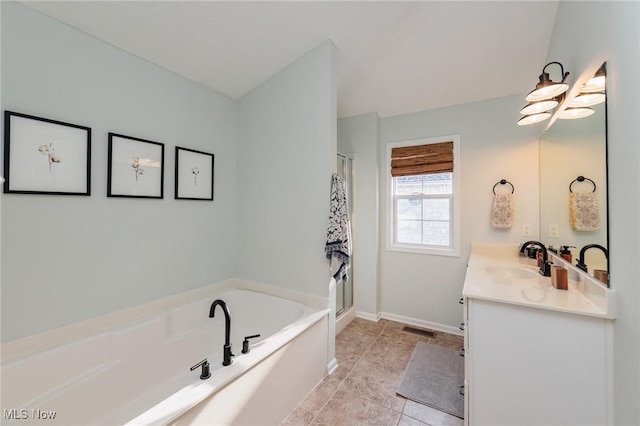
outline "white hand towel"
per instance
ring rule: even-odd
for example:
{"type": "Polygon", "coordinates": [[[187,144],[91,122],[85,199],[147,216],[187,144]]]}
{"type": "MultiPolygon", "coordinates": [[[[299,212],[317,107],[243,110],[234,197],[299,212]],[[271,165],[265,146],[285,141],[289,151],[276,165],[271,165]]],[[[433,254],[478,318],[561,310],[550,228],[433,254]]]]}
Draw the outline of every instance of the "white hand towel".
{"type": "Polygon", "coordinates": [[[343,177],[338,174],[333,174],[331,190],[330,209],[329,223],[325,248],[326,257],[331,260],[331,274],[338,284],[341,279],[347,281],[347,271],[350,266],[350,259],[352,252],[350,223],[348,213],[345,186],[343,177]]]}
{"type": "Polygon", "coordinates": [[[491,218],[492,226],[496,228],[511,228],[513,224],[514,197],[512,193],[505,194],[494,194],[491,218]]]}
{"type": "Polygon", "coordinates": [[[594,192],[582,193],[578,193],[572,192],[569,199],[570,203],[570,224],[573,229],[579,231],[594,231],[598,230],[600,226],[599,217],[599,211],[597,201],[594,192]]]}

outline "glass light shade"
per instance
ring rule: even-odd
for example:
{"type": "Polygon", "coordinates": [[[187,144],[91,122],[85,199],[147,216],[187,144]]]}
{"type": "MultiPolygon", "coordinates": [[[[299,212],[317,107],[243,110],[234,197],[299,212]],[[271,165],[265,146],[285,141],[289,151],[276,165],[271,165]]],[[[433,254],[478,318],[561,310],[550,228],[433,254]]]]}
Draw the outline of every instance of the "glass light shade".
{"type": "Polygon", "coordinates": [[[534,90],[527,95],[525,99],[530,102],[545,100],[553,98],[565,92],[569,89],[569,85],[565,83],[556,83],[550,82],[550,84],[545,84],[539,83],[534,90]]]}
{"type": "Polygon", "coordinates": [[[569,107],[586,107],[598,104],[603,102],[607,99],[604,93],[587,93],[585,94],[581,94],[577,96],[573,99],[566,105],[569,107]]]}
{"type": "Polygon", "coordinates": [[[558,105],[558,101],[554,99],[536,102],[531,102],[521,109],[520,113],[524,115],[536,114],[542,112],[548,111],[554,108],[558,105]]]}
{"type": "Polygon", "coordinates": [[[583,118],[593,114],[595,111],[590,108],[567,108],[558,115],[558,119],[574,119],[583,118]]]}
{"type": "Polygon", "coordinates": [[[528,125],[540,122],[545,120],[551,117],[551,114],[548,112],[544,112],[540,113],[531,115],[527,115],[518,120],[517,124],[520,125],[528,125]]]}
{"type": "Polygon", "coordinates": [[[600,92],[605,90],[606,76],[604,75],[598,75],[600,76],[595,76],[588,81],[584,86],[581,91],[585,93],[600,92]]]}

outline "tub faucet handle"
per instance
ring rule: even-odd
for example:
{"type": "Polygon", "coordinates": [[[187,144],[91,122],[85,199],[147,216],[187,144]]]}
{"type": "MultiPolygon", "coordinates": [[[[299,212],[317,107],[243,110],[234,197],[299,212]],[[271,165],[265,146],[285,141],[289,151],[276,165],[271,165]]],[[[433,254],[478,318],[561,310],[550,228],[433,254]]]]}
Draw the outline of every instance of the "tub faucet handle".
{"type": "Polygon", "coordinates": [[[260,334],[255,334],[257,335],[246,336],[243,341],[243,347],[241,352],[244,354],[248,353],[250,351],[248,338],[249,339],[251,339],[255,338],[260,337],[260,334]]]}
{"type": "Polygon", "coordinates": [[[210,365],[207,359],[205,358],[204,360],[198,363],[190,368],[190,371],[192,371],[198,368],[198,367],[202,367],[202,371],[200,377],[203,380],[207,379],[211,376],[210,371],[210,365]]]}

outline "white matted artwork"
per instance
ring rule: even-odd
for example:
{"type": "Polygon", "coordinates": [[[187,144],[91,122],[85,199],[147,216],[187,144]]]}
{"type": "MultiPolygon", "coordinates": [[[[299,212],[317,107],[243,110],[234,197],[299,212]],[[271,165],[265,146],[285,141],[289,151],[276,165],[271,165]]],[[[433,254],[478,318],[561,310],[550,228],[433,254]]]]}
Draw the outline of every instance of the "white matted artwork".
{"type": "Polygon", "coordinates": [[[176,166],[175,189],[176,187],[175,199],[200,200],[213,200],[214,196],[214,154],[207,153],[186,148],[176,147],[176,166]]]}
{"type": "Polygon", "coordinates": [[[160,143],[113,133],[109,133],[108,152],[108,166],[107,197],[114,197],[155,198],[163,199],[164,167],[164,144],[160,143]]]}
{"type": "Polygon", "coordinates": [[[4,168],[5,177],[4,192],[9,193],[66,195],[90,195],[90,175],[91,129],[87,127],[14,112],[5,111],[4,168]]]}

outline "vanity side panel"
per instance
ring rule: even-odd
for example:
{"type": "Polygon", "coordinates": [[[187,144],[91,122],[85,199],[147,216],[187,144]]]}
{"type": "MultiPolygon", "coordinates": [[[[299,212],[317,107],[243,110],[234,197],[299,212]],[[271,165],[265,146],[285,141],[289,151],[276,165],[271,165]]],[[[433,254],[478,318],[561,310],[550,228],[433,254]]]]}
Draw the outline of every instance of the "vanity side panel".
{"type": "Polygon", "coordinates": [[[469,354],[470,350],[469,333],[469,305],[470,299],[465,297],[461,299],[461,300],[464,305],[463,310],[464,338],[464,345],[463,349],[465,358],[464,363],[465,378],[464,379],[464,426],[469,426],[470,412],[470,405],[471,385],[469,379],[471,375],[471,371],[472,365],[469,354]]]}

